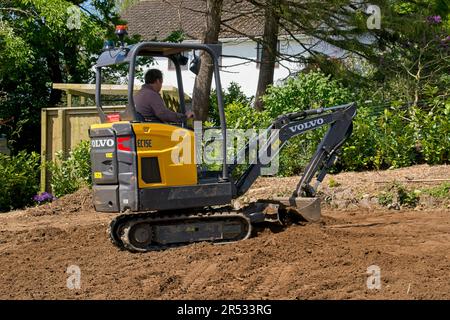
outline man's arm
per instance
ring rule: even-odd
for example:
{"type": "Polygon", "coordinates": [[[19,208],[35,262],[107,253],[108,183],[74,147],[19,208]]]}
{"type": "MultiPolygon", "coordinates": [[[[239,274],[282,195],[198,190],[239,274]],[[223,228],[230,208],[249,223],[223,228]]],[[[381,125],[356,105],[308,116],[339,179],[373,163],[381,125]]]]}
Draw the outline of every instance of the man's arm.
{"type": "Polygon", "coordinates": [[[163,121],[168,122],[181,122],[187,118],[184,114],[175,112],[170,110],[166,107],[162,98],[160,98],[152,104],[152,108],[154,113],[157,118],[163,121]]]}

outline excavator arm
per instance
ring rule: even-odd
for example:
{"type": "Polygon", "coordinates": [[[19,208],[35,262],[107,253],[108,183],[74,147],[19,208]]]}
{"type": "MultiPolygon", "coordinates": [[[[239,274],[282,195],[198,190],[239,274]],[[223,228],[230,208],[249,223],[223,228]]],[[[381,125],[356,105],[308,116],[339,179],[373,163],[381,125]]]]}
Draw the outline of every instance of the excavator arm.
{"type": "MultiPolygon", "coordinates": [[[[279,116],[263,134],[266,138],[261,140],[261,135],[252,139],[240,150],[230,166],[226,168],[232,172],[247,153],[260,143],[259,152],[255,163],[250,164],[242,175],[233,184],[225,180],[217,184],[231,185],[233,199],[246,192],[261,173],[261,169],[274,158],[289,139],[306,132],[326,125],[330,126],[307,167],[292,197],[261,200],[249,204],[241,208],[236,208],[229,205],[216,207],[188,208],[181,210],[166,210],[158,212],[149,212],[131,213],[119,215],[111,222],[109,231],[112,242],[120,248],[135,252],[144,252],[163,249],[195,242],[206,241],[214,243],[228,243],[248,239],[252,234],[253,224],[264,222],[278,223],[285,226],[286,221],[300,218],[309,221],[317,221],[320,217],[320,200],[314,197],[316,189],[309,184],[316,173],[318,182],[322,181],[328,168],[333,164],[339,149],[351,133],[352,120],[356,113],[356,104],[352,103],[347,105],[303,111],[279,116]],[[264,151],[266,156],[263,162],[264,151]]],[[[177,193],[172,192],[172,197],[177,193]]]]}
{"type": "Polygon", "coordinates": [[[322,140],[319,144],[312,158],[306,167],[301,179],[292,195],[294,198],[299,196],[308,197],[314,197],[318,186],[323,180],[329,168],[334,164],[338,152],[342,145],[350,135],[352,130],[352,120],[356,114],[356,103],[350,103],[333,107],[315,109],[282,115],[275,120],[269,128],[259,136],[252,139],[249,142],[243,149],[239,151],[232,164],[230,165],[229,170],[231,172],[235,169],[245,155],[260,141],[265,141],[264,145],[260,145],[258,156],[256,163],[250,164],[242,175],[235,181],[235,195],[239,196],[245,193],[251,186],[261,173],[261,169],[268,163],[261,160],[263,154],[272,161],[273,159],[288,141],[292,138],[308,131],[317,129],[324,126],[329,125],[328,129],[322,140]],[[314,187],[310,184],[317,172],[316,183],[314,187]],[[268,138],[261,139],[262,134],[268,138]]]}

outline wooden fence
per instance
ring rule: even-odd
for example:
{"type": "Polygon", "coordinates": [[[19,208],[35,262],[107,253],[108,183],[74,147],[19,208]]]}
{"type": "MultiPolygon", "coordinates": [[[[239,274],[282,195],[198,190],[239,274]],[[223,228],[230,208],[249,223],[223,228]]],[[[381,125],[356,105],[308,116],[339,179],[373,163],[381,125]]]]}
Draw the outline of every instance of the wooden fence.
{"type": "MultiPolygon", "coordinates": [[[[41,155],[42,163],[56,160],[56,152],[61,151],[67,153],[78,144],[81,140],[89,140],[88,130],[91,125],[100,122],[97,111],[95,107],[77,107],[75,108],[44,108],[41,112],[41,155]]],[[[50,176],[45,165],[41,166],[41,191],[50,191],[50,176]]],[[[104,107],[105,113],[112,113],[124,110],[125,106],[115,106],[111,107],[104,107]]]]}

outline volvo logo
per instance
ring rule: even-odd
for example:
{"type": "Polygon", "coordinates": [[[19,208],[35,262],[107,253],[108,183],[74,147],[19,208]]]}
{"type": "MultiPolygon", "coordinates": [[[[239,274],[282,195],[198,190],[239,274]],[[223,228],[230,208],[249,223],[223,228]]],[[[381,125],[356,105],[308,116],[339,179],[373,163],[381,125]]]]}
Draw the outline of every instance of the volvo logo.
{"type": "Polygon", "coordinates": [[[307,122],[298,124],[290,127],[289,128],[293,133],[315,127],[319,125],[322,125],[324,122],[323,118],[318,118],[307,122]]]}
{"type": "Polygon", "coordinates": [[[97,139],[91,141],[91,147],[94,148],[111,147],[115,146],[114,145],[114,140],[112,139],[97,139]]]}

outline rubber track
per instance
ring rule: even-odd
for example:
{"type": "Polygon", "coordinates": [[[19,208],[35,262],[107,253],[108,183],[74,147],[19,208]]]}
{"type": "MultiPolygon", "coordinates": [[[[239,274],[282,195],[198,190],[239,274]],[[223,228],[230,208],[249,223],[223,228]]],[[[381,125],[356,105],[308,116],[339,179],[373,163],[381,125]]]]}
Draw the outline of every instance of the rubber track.
{"type": "MultiPolygon", "coordinates": [[[[143,220],[148,221],[149,219],[155,222],[160,221],[162,222],[174,220],[190,220],[209,217],[217,217],[226,218],[227,215],[234,217],[238,215],[247,220],[249,226],[248,235],[245,239],[251,234],[252,227],[249,218],[241,212],[234,210],[230,207],[223,207],[218,209],[212,209],[200,212],[188,211],[151,212],[131,213],[126,213],[118,216],[112,220],[108,229],[110,238],[113,244],[122,250],[126,250],[134,252],[140,252],[160,250],[168,249],[169,248],[182,246],[191,243],[187,243],[160,245],[151,247],[147,250],[137,250],[129,246],[129,244],[123,242],[118,234],[118,228],[125,225],[131,220],[143,220]]],[[[217,243],[230,243],[236,241],[230,240],[224,240],[217,243]]]]}

